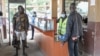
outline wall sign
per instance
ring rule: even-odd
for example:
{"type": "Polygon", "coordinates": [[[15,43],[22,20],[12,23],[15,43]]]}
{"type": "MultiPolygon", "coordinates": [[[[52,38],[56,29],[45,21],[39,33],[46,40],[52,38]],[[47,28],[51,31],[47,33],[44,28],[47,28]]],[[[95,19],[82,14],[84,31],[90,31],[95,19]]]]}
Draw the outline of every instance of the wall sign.
{"type": "Polygon", "coordinates": [[[95,5],[95,0],[90,0],[90,5],[93,6],[95,5]]]}
{"type": "Polygon", "coordinates": [[[9,3],[25,3],[26,0],[9,0],[9,3]]]}
{"type": "Polygon", "coordinates": [[[0,3],[0,11],[2,11],[2,5],[0,3]]]}

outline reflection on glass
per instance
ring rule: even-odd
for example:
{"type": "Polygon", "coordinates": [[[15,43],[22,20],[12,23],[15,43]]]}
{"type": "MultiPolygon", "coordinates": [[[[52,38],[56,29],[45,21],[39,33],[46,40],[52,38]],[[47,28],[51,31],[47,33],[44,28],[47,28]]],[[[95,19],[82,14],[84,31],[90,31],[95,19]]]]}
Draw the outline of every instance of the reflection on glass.
{"type": "MultiPolygon", "coordinates": [[[[82,16],[85,15],[87,16],[88,12],[88,1],[80,0],[82,1],[76,0],[76,4],[77,10],[82,16]]],[[[70,12],[70,10],[69,7],[70,9],[70,4],[73,3],[74,0],[65,0],[65,9],[67,13],[68,16],[70,12]]]]}
{"type": "Polygon", "coordinates": [[[85,2],[83,1],[77,4],[77,12],[79,12],[80,13],[82,17],[83,23],[82,28],[83,26],[84,31],[87,31],[87,27],[88,19],[88,2],[85,2]]]}
{"type": "Polygon", "coordinates": [[[77,4],[77,12],[78,12],[83,16],[87,16],[88,12],[88,2],[81,2],[77,4]]]}
{"type": "Polygon", "coordinates": [[[51,19],[47,20],[49,19],[38,18],[38,21],[36,18],[35,22],[35,26],[44,31],[47,31],[54,30],[54,21],[51,19]]]}

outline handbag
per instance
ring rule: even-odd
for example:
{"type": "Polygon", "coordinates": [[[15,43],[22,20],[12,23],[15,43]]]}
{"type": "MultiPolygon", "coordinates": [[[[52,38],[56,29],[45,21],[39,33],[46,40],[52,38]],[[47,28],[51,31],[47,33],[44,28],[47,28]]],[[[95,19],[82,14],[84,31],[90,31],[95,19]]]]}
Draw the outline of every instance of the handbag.
{"type": "Polygon", "coordinates": [[[17,46],[17,38],[16,34],[13,34],[12,46],[15,47],[17,46]]]}

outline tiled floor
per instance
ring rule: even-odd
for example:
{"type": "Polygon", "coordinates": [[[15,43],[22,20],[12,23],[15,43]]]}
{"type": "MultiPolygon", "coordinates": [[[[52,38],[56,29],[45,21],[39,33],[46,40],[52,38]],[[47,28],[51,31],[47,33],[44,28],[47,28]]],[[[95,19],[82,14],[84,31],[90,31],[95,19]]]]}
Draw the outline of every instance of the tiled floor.
{"type": "MultiPolygon", "coordinates": [[[[40,50],[38,45],[35,40],[30,40],[31,36],[31,31],[29,31],[28,34],[27,39],[29,48],[26,49],[26,54],[27,52],[28,56],[44,56],[42,51],[40,50]]],[[[0,45],[0,56],[14,56],[15,52],[15,48],[12,47],[14,46],[10,46],[7,44],[9,40],[9,38],[8,38],[4,40],[3,39],[3,43],[1,47],[0,45]]],[[[35,37],[39,36],[40,35],[39,32],[35,31],[35,37]]],[[[23,56],[22,53],[22,47],[20,51],[19,49],[19,56],[23,56]]]]}
{"type": "MultiPolygon", "coordinates": [[[[44,56],[42,52],[39,48],[35,41],[31,40],[33,41],[29,42],[28,43],[29,48],[26,49],[26,54],[27,52],[28,56],[44,56]]],[[[15,53],[15,49],[11,46],[9,46],[5,44],[4,46],[3,44],[0,48],[0,56],[13,56],[15,53]]],[[[19,56],[22,56],[22,47],[19,51],[19,56]]]]}

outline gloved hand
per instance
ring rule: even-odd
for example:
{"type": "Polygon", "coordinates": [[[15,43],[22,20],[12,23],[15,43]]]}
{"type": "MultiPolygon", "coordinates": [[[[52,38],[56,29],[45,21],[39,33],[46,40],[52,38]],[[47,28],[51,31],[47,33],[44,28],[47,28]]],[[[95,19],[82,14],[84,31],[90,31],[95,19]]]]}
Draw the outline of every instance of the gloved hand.
{"type": "Polygon", "coordinates": [[[59,41],[64,42],[65,42],[67,38],[66,39],[65,35],[59,35],[58,37],[59,41]]]}

